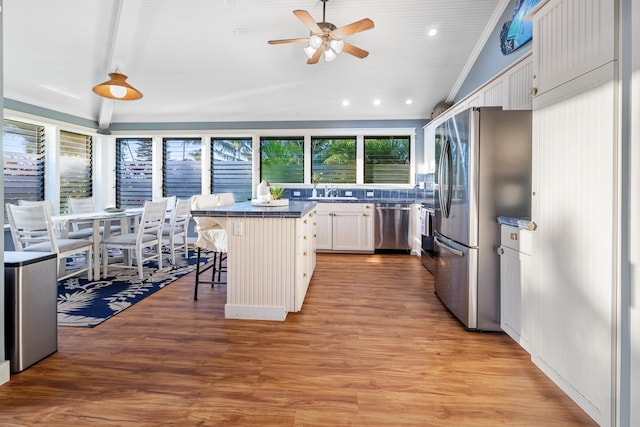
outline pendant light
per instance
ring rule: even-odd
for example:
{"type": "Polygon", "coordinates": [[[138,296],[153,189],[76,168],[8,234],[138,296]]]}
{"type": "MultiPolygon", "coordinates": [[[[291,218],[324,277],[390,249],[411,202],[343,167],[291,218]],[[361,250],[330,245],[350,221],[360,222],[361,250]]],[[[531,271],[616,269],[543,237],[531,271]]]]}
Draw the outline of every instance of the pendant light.
{"type": "Polygon", "coordinates": [[[109,73],[110,80],[104,82],[93,87],[93,92],[104,97],[117,100],[137,100],[142,98],[143,94],[132,86],[126,82],[127,76],[116,71],[117,72],[109,73]]]}

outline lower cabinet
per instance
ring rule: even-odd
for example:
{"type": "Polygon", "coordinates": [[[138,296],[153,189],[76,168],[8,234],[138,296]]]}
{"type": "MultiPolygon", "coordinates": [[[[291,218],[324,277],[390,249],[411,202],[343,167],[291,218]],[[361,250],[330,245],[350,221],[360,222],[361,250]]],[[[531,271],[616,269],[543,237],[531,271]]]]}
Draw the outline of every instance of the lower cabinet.
{"type": "Polygon", "coordinates": [[[530,305],[533,284],[529,283],[531,275],[529,271],[533,264],[531,255],[532,247],[532,238],[531,231],[505,225],[501,225],[501,244],[497,251],[500,256],[500,273],[501,329],[522,346],[526,350],[531,352],[530,341],[533,335],[533,329],[535,325],[535,307],[530,305]]]}
{"type": "Polygon", "coordinates": [[[331,252],[353,252],[370,253],[374,252],[374,204],[370,203],[318,203],[316,210],[317,236],[316,242],[318,251],[331,252]]]}
{"type": "Polygon", "coordinates": [[[316,214],[311,212],[296,222],[296,268],[295,291],[295,312],[301,309],[308,286],[315,269],[316,259],[316,214]]]}

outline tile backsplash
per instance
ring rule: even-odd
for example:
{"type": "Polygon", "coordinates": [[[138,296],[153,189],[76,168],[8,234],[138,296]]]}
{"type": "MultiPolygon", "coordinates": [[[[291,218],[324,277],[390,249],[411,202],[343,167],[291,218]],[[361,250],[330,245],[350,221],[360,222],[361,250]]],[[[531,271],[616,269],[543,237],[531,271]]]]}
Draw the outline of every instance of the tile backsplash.
{"type": "MultiPolygon", "coordinates": [[[[356,187],[353,188],[340,186],[338,189],[338,196],[346,196],[348,195],[362,199],[427,199],[433,197],[433,174],[416,174],[416,186],[410,189],[380,188],[379,184],[376,188],[356,187]],[[421,188],[420,182],[425,184],[421,188]]],[[[312,187],[304,188],[285,188],[285,197],[291,199],[306,199],[312,196],[312,187]]],[[[325,193],[325,184],[320,184],[317,188],[317,193],[318,197],[323,197],[325,193]]]]}

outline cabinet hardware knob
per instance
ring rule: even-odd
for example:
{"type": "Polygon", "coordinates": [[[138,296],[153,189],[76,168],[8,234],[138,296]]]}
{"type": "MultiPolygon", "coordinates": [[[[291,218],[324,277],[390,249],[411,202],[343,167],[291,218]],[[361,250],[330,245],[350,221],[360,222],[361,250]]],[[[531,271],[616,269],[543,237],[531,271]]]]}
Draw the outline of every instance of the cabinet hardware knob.
{"type": "Polygon", "coordinates": [[[532,221],[528,224],[527,229],[531,231],[535,231],[537,228],[537,224],[533,221],[532,221]]]}
{"type": "Polygon", "coordinates": [[[307,220],[305,218],[304,223],[305,224],[307,224],[307,220]]]}
{"type": "Polygon", "coordinates": [[[307,238],[306,234],[305,236],[304,234],[303,239],[306,240],[307,238]]]}
{"type": "Polygon", "coordinates": [[[535,96],[537,95],[538,89],[537,87],[530,87],[529,92],[530,95],[535,96]]]}
{"type": "Polygon", "coordinates": [[[516,241],[518,240],[518,234],[516,233],[511,233],[510,235],[510,239],[516,241]]]}
{"type": "Polygon", "coordinates": [[[303,256],[307,256],[307,251],[304,251],[303,254],[303,256]]]}
{"type": "Polygon", "coordinates": [[[368,217],[370,215],[366,213],[362,215],[365,217],[368,217]]]}
{"type": "Polygon", "coordinates": [[[497,253],[498,255],[502,255],[504,254],[504,250],[501,246],[497,248],[497,253]]]}

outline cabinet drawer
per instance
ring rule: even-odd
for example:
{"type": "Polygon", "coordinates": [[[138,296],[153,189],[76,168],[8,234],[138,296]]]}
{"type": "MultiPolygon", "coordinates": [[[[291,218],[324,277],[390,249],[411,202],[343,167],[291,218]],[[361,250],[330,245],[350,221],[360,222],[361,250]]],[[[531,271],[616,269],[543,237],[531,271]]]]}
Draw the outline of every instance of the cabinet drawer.
{"type": "Polygon", "coordinates": [[[502,246],[530,255],[532,252],[533,236],[531,231],[505,225],[501,225],[501,239],[500,241],[502,246]]]}

